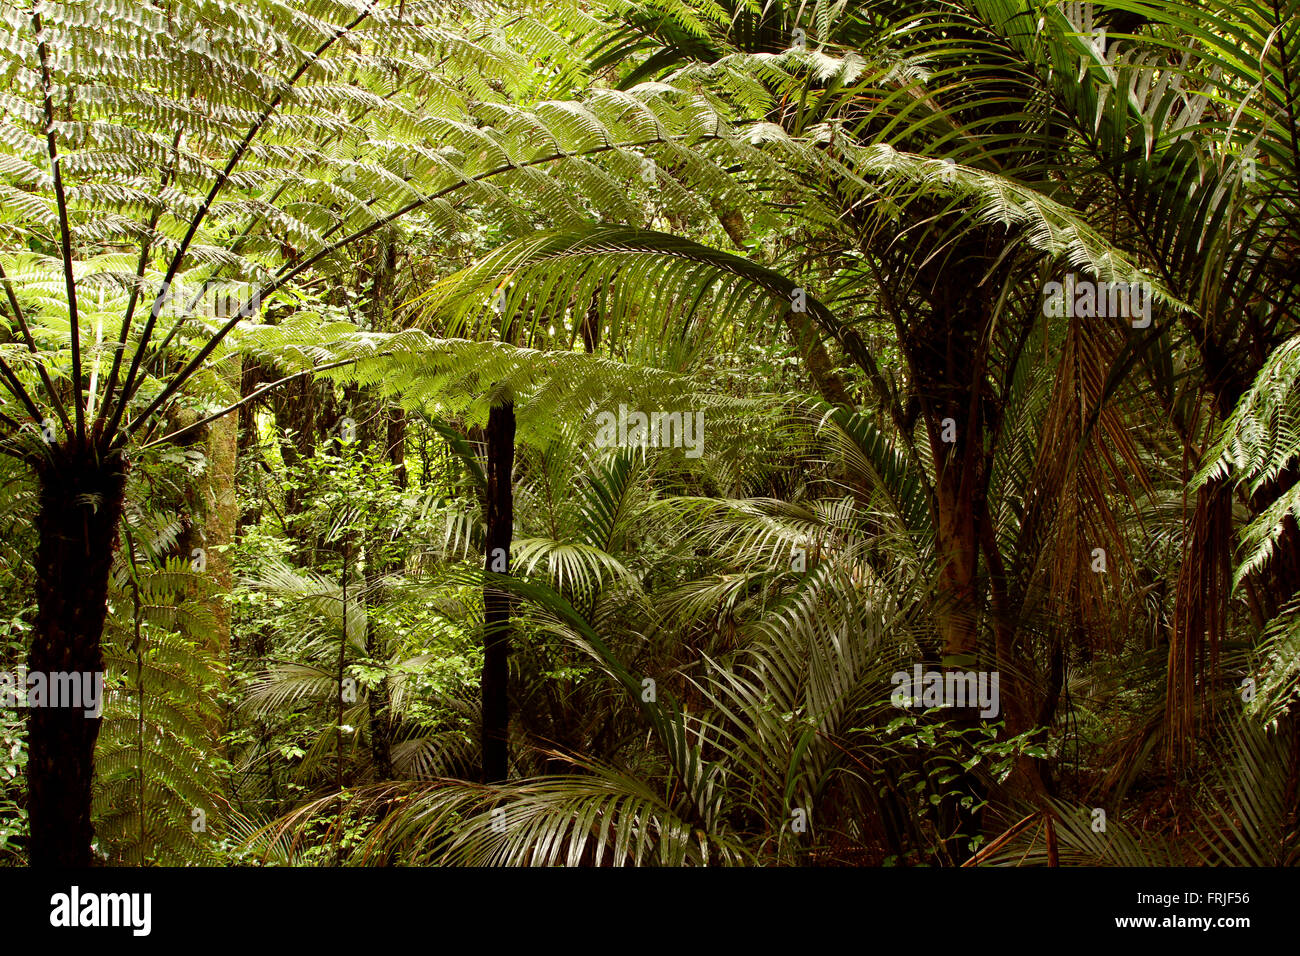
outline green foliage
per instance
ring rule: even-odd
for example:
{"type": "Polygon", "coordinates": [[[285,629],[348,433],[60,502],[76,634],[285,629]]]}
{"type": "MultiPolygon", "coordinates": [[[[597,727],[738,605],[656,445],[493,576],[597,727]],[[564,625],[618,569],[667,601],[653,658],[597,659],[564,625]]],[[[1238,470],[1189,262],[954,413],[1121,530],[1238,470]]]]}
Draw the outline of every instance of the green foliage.
{"type": "Polygon", "coordinates": [[[106,702],[96,754],[96,828],[99,852],[112,863],[128,865],[211,865],[219,859],[218,846],[224,830],[225,800],[221,793],[224,768],[218,746],[220,670],[211,648],[215,630],[207,602],[213,599],[213,585],[185,558],[164,556],[172,543],[170,528],[154,516],[139,514],[127,517],[125,547],[114,576],[105,653],[106,702]]]}
{"type": "MultiPolygon", "coordinates": [[[[40,510],[103,502],[41,498],[80,462],[125,462],[130,475],[102,642],[110,687],[96,755],[96,850],[110,864],[792,865],[848,862],[896,865],[1289,865],[1297,862],[1292,800],[1300,657],[1300,337],[1296,337],[1298,0],[1060,4],[1026,0],[814,0],[622,0],[453,4],[406,0],[208,1],[60,0],[0,13],[0,399],[0,667],[17,667],[39,626],[34,565],[40,510]],[[1002,674],[1006,708],[996,720],[895,710],[887,692],[892,671],[961,657],[1002,674]],[[480,784],[484,621],[493,594],[505,594],[510,618],[509,779],[480,784]],[[1052,314],[1044,285],[1067,274],[1149,288],[1150,318],[1052,314]],[[508,566],[484,554],[492,510],[485,424],[506,405],[515,424],[508,566]],[[700,447],[608,439],[606,418],[625,409],[701,415],[700,447]],[[214,574],[183,553],[207,519],[229,526],[214,574]],[[239,411],[240,434],[217,436],[221,416],[239,411]]],[[[28,837],[25,733],[0,712],[0,863],[24,862],[28,837]]]]}

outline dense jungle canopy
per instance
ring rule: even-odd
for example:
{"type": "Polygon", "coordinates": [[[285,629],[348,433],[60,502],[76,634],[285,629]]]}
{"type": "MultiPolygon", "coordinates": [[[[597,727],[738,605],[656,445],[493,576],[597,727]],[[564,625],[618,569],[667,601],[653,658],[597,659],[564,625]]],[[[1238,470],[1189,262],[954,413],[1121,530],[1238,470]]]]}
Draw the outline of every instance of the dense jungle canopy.
{"type": "Polygon", "coordinates": [[[4,0],[0,19],[0,865],[860,866],[1295,865],[1300,855],[1300,0],[544,0],[4,0]]]}

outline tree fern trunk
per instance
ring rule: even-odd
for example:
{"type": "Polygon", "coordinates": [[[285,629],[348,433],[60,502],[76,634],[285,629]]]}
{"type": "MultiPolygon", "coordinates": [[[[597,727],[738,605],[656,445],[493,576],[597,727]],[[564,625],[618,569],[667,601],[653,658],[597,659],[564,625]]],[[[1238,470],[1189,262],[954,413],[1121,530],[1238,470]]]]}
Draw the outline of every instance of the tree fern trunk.
{"type": "MultiPolygon", "coordinates": [[[[508,771],[508,668],[510,613],[509,596],[485,582],[484,589],[484,661],[481,681],[482,699],[482,773],[484,782],[505,781],[508,771]]],[[[513,404],[507,403],[490,409],[487,430],[487,499],[485,572],[508,573],[513,523],[513,492],[512,481],[516,424],[513,404]]]]}
{"type": "MultiPolygon", "coordinates": [[[[62,672],[102,674],[103,666],[101,639],[105,622],[108,581],[124,496],[125,468],[120,459],[100,460],[95,452],[70,444],[60,450],[67,460],[45,466],[40,473],[37,570],[38,617],[28,660],[28,672],[49,674],[62,672]]],[[[28,712],[29,753],[28,774],[31,842],[30,859],[33,866],[88,866],[92,861],[91,800],[94,750],[100,727],[100,717],[88,717],[80,707],[32,707],[28,712]]]]}

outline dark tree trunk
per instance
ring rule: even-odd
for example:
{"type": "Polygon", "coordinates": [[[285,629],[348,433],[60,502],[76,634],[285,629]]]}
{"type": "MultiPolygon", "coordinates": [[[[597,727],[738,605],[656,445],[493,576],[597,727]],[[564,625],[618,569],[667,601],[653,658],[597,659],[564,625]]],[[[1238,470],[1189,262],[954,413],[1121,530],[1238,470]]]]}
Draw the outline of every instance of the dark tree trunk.
{"type": "MultiPolygon", "coordinates": [[[[251,402],[240,407],[237,414],[238,426],[238,450],[241,455],[249,453],[257,443],[258,439],[256,418],[258,402],[251,402]]],[[[240,399],[249,399],[258,387],[263,384],[261,366],[255,359],[243,358],[240,371],[240,399]]]]}
{"type": "MultiPolygon", "coordinates": [[[[484,591],[484,661],[481,681],[482,703],[482,773],[484,782],[505,781],[508,771],[508,663],[511,609],[509,595],[485,582],[484,591]]],[[[513,524],[513,494],[512,481],[516,424],[513,404],[507,403],[490,409],[487,430],[487,488],[485,572],[508,573],[513,524]]]]}
{"type": "MultiPolygon", "coordinates": [[[[118,457],[102,460],[93,452],[70,444],[61,449],[63,459],[40,468],[40,507],[38,519],[37,588],[38,616],[28,659],[28,673],[103,674],[101,639],[106,617],[107,588],[124,497],[125,465],[118,457]]],[[[28,712],[28,783],[32,865],[44,867],[83,867],[92,864],[91,804],[95,746],[101,718],[86,716],[85,707],[32,707],[28,712]]]]}
{"type": "MultiPolygon", "coordinates": [[[[943,670],[968,671],[978,668],[984,591],[979,562],[981,522],[988,519],[982,508],[992,450],[989,442],[984,344],[993,313],[980,290],[952,285],[939,273],[931,273],[926,297],[929,309],[920,311],[921,324],[904,343],[930,442],[935,474],[933,512],[938,578],[935,598],[943,670]]],[[[978,808],[988,796],[976,774],[966,771],[945,787],[937,809],[944,848],[951,862],[960,864],[971,856],[970,839],[982,833],[983,819],[978,808]]],[[[944,713],[948,723],[974,746],[984,720],[977,707],[953,708],[944,713]]],[[[986,269],[982,248],[963,248],[953,257],[968,268],[986,269]]]]}
{"type": "MultiPolygon", "coordinates": [[[[367,699],[367,712],[370,752],[376,779],[388,780],[393,778],[390,737],[390,712],[391,702],[386,679],[369,692],[367,699]]],[[[367,655],[373,660],[381,651],[372,626],[368,626],[366,638],[367,655]]]]}

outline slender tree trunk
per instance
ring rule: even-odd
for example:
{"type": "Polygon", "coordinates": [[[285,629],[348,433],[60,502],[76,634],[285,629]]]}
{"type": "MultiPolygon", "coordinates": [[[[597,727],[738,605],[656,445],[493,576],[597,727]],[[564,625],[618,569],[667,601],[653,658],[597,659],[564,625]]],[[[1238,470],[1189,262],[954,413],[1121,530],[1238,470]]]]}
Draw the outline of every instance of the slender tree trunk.
{"type": "MultiPolygon", "coordinates": [[[[485,582],[484,589],[484,660],[481,683],[482,699],[482,773],[484,782],[499,782],[507,779],[509,759],[507,735],[509,716],[508,693],[508,662],[511,612],[509,596],[485,582]]],[[[487,430],[487,496],[485,572],[508,573],[513,524],[513,494],[512,481],[516,424],[513,404],[507,403],[490,409],[487,430]]]]}
{"type": "MultiPolygon", "coordinates": [[[[391,702],[386,679],[369,692],[367,698],[367,715],[370,751],[375,777],[379,780],[390,780],[393,776],[390,739],[390,712],[391,702]]],[[[372,626],[367,622],[366,643],[367,656],[374,660],[382,651],[372,626]]]]}
{"type": "Polygon", "coordinates": [[[816,330],[806,313],[798,313],[786,308],[782,317],[797,349],[804,360],[804,364],[818,392],[829,404],[843,406],[851,409],[855,407],[843,380],[825,349],[816,330]]]}
{"type": "MultiPolygon", "coordinates": [[[[934,464],[934,511],[935,549],[938,571],[936,616],[944,671],[972,671],[979,665],[980,623],[984,586],[980,579],[980,507],[988,468],[988,413],[983,392],[984,375],[981,330],[988,327],[991,312],[979,294],[944,283],[942,276],[934,276],[928,325],[918,329],[910,343],[910,361],[926,422],[934,464]]],[[[981,832],[983,823],[978,807],[988,795],[977,777],[969,770],[947,785],[938,809],[941,834],[950,861],[960,863],[970,856],[970,839],[981,832]]],[[[974,746],[983,720],[978,706],[946,710],[946,720],[974,746]]]]}
{"type": "MultiPolygon", "coordinates": [[[[230,607],[227,598],[234,585],[232,557],[228,552],[237,534],[238,507],[235,488],[239,449],[238,416],[227,415],[195,430],[185,443],[200,446],[205,459],[205,469],[186,488],[185,507],[189,517],[178,541],[180,557],[205,576],[208,585],[189,589],[188,599],[202,604],[210,616],[212,627],[207,649],[211,654],[219,693],[227,689],[231,630],[230,607]]],[[[220,401],[232,402],[237,398],[242,367],[232,362],[218,368],[225,385],[220,401]]],[[[226,715],[218,714],[209,729],[218,740],[225,728],[226,715]]],[[[189,415],[176,419],[177,426],[191,424],[193,417],[189,415]]]]}
{"type": "MultiPolygon", "coordinates": [[[[67,459],[41,467],[38,526],[37,581],[38,616],[28,659],[28,673],[54,674],[103,675],[101,639],[105,622],[107,589],[125,489],[125,467],[120,458],[100,459],[94,451],[70,443],[60,450],[67,459]]],[[[28,710],[28,784],[31,840],[29,857],[33,866],[83,867],[92,864],[91,803],[95,745],[100,727],[100,716],[86,716],[86,708],[41,706],[28,710]]]]}
{"type": "Polygon", "coordinates": [[[935,485],[937,509],[936,553],[940,556],[939,588],[941,605],[938,615],[945,661],[954,663],[964,669],[971,666],[978,652],[978,636],[976,599],[978,540],[969,474],[954,462],[954,456],[941,456],[935,485]]]}
{"type": "MultiPolygon", "coordinates": [[[[965,456],[949,455],[937,466],[938,474],[935,485],[937,509],[936,552],[940,556],[939,599],[942,605],[938,611],[944,670],[967,671],[975,667],[979,648],[976,587],[978,545],[969,464],[965,456]],[[958,469],[958,459],[967,467],[958,469]]],[[[960,863],[970,856],[970,838],[981,833],[982,821],[979,811],[962,805],[960,797],[971,796],[976,806],[985,797],[983,789],[974,774],[966,773],[953,783],[939,806],[940,827],[947,850],[954,862],[960,863]]],[[[976,705],[948,710],[950,722],[974,742],[974,730],[983,722],[976,705]]]]}

